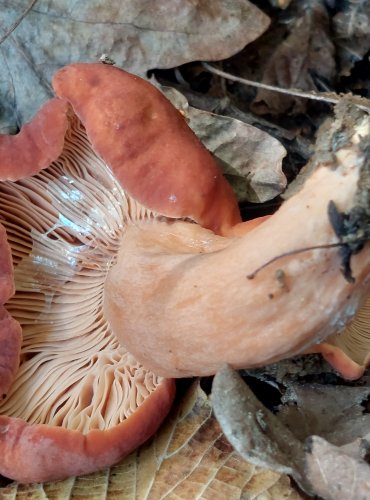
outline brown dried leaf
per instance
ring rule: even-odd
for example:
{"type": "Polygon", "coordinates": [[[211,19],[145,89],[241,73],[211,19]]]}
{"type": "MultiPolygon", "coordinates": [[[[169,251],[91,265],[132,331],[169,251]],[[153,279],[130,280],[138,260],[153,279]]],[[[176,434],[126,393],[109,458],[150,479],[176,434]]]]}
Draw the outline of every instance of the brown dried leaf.
{"type": "Polygon", "coordinates": [[[270,469],[283,474],[290,474],[306,493],[311,493],[311,486],[306,481],[304,472],[305,454],[303,445],[286,426],[260,402],[235,370],[226,366],[218,371],[214,379],[212,389],[212,402],[215,414],[226,437],[239,453],[248,461],[258,466],[270,469]]]}
{"type": "Polygon", "coordinates": [[[309,445],[309,451],[306,457],[307,462],[306,467],[307,478],[315,487],[316,493],[326,500],[365,500],[370,498],[370,469],[369,464],[362,460],[345,453],[341,448],[334,446],[317,436],[313,436],[310,440],[309,445]]]}
{"type": "Polygon", "coordinates": [[[143,76],[149,68],[169,68],[197,59],[218,60],[231,56],[259,36],[268,27],[269,18],[247,0],[214,0],[210,2],[195,2],[191,0],[180,0],[169,2],[161,0],[115,0],[103,3],[98,0],[83,1],[79,0],[38,0],[17,27],[12,31],[12,27],[27,7],[26,0],[0,0],[0,87],[1,102],[0,115],[0,132],[10,131],[29,119],[46,99],[51,96],[50,79],[56,69],[71,62],[80,61],[97,61],[103,53],[107,53],[120,67],[143,76]]]}
{"type": "MultiPolygon", "coordinates": [[[[274,470],[290,469],[290,473],[307,493],[318,495],[326,500],[353,500],[370,498],[370,466],[364,459],[370,452],[370,438],[368,420],[364,419],[360,426],[362,437],[348,442],[352,434],[351,424],[342,426],[343,438],[336,436],[336,441],[348,443],[339,447],[329,443],[319,436],[312,436],[306,439],[307,431],[289,430],[280,418],[270,412],[261,404],[238,374],[230,368],[226,367],[217,373],[212,387],[212,399],[215,413],[225,434],[238,451],[247,459],[254,463],[264,464],[274,470]],[[303,438],[301,443],[296,436],[303,438]]],[[[323,400],[318,401],[317,394],[306,401],[306,407],[318,404],[316,428],[321,429],[320,419],[324,419],[328,425],[341,427],[341,421],[345,421],[345,412],[357,408],[364,397],[368,397],[369,391],[366,387],[345,387],[339,401],[335,401],[335,392],[328,390],[326,394],[327,407],[323,400]],[[339,415],[331,414],[339,410],[339,415]],[[354,393],[350,389],[359,389],[354,393]],[[346,395],[350,400],[346,402],[346,395]]],[[[301,419],[291,420],[290,425],[299,428],[302,424],[301,419]]],[[[352,418],[355,436],[359,428],[357,418],[352,418]]],[[[327,427],[326,432],[335,437],[335,432],[330,433],[327,427]]],[[[358,416],[359,408],[354,413],[358,416]]]]}
{"type": "Polygon", "coordinates": [[[345,75],[349,75],[352,68],[356,62],[360,61],[370,48],[370,32],[369,28],[370,18],[370,3],[366,0],[346,0],[341,3],[341,10],[333,17],[333,26],[334,34],[340,66],[340,74],[345,75]]]}
{"type": "Polygon", "coordinates": [[[153,441],[128,457],[121,463],[107,471],[59,482],[40,485],[18,486],[14,484],[0,490],[0,497],[15,500],[23,499],[26,495],[29,500],[41,499],[66,500],[70,498],[88,500],[155,500],[164,499],[169,500],[198,498],[204,500],[235,500],[239,499],[262,500],[271,500],[282,498],[289,500],[298,500],[302,497],[292,488],[288,477],[272,471],[262,469],[243,460],[226,439],[212,413],[212,408],[208,398],[197,382],[191,388],[153,441]],[[4,497],[9,491],[13,496],[4,497]]]}
{"type": "MultiPolygon", "coordinates": [[[[305,2],[302,7],[304,12],[295,22],[289,35],[274,52],[267,64],[263,76],[262,83],[273,85],[286,89],[317,90],[316,80],[331,83],[336,71],[334,56],[334,46],[331,40],[327,13],[321,3],[316,0],[309,3],[305,2]]],[[[298,113],[305,111],[306,103],[304,99],[260,89],[253,103],[253,110],[258,113],[269,113],[278,114],[286,112],[298,113]]]]}
{"type": "Polygon", "coordinates": [[[303,440],[311,435],[320,435],[332,444],[339,446],[349,443],[368,434],[370,427],[370,414],[365,412],[365,408],[362,404],[370,397],[370,387],[349,387],[337,385],[333,386],[316,384],[291,384],[282,398],[283,403],[279,411],[279,418],[292,432],[298,439],[303,440]]]}
{"type": "Polygon", "coordinates": [[[287,181],[282,169],[282,161],[286,154],[286,150],[279,141],[265,132],[253,126],[236,119],[212,113],[194,108],[188,105],[186,98],[179,92],[171,88],[162,89],[167,97],[179,109],[184,113],[189,125],[205,145],[217,158],[225,174],[237,195],[239,202],[264,202],[280,195],[286,186],[287,181]]]}

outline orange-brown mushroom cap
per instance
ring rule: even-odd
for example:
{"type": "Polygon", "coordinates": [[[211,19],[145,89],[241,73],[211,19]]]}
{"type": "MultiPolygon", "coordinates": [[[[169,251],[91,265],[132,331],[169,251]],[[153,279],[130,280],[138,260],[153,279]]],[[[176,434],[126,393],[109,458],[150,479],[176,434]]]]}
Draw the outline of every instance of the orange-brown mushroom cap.
{"type": "Polygon", "coordinates": [[[45,168],[61,154],[64,143],[64,138],[68,125],[67,113],[68,109],[68,103],[62,99],[54,98],[45,104],[36,115],[31,122],[23,126],[20,132],[16,135],[0,135],[0,180],[10,180],[14,181],[36,173],[41,169],[45,168]]]}
{"type": "Polygon", "coordinates": [[[186,123],[183,117],[161,93],[146,81],[110,65],[94,64],[73,64],[60,69],[53,78],[53,86],[57,95],[68,100],[84,124],[94,149],[109,166],[127,193],[146,207],[170,218],[189,218],[220,234],[241,220],[238,206],[231,188],[223,177],[219,167],[186,123]]]}
{"type": "Polygon", "coordinates": [[[85,434],[61,427],[54,427],[46,425],[29,425],[22,419],[0,416],[0,471],[2,475],[24,482],[41,482],[89,473],[110,466],[115,463],[153,435],[162,421],[163,415],[167,413],[173,399],[175,387],[172,380],[167,380],[157,388],[154,396],[148,398],[135,412],[135,418],[129,418],[123,422],[105,431],[92,430],[85,434]]]}
{"type": "MultiPolygon", "coordinates": [[[[14,136],[6,135],[0,135],[0,180],[16,180],[26,176],[31,175],[46,167],[59,156],[63,148],[64,138],[68,123],[67,118],[67,112],[68,106],[67,102],[56,98],[48,102],[39,112],[31,122],[23,127],[20,133],[14,136]]],[[[0,316],[0,396],[6,394],[14,377],[19,364],[19,355],[21,343],[21,329],[18,323],[1,307],[0,316]]],[[[13,270],[10,247],[8,245],[4,228],[0,225],[0,304],[4,304],[14,293],[14,287],[13,270]]]]}
{"type": "Polygon", "coordinates": [[[370,295],[366,295],[365,299],[350,322],[343,331],[339,331],[327,339],[321,344],[314,347],[310,352],[318,352],[343,376],[348,379],[356,379],[362,376],[366,368],[370,362],[370,295]]]}
{"type": "Polygon", "coordinates": [[[0,187],[0,215],[6,228],[15,266],[16,295],[8,304],[9,311],[22,325],[24,337],[20,367],[8,395],[1,403],[0,473],[21,481],[41,481],[89,472],[110,465],[147,439],[158,427],[168,411],[174,396],[174,381],[158,377],[139,365],[113,338],[102,311],[104,277],[114,262],[126,225],[154,219],[156,208],[161,216],[191,218],[217,231],[225,231],[240,221],[236,200],[215,162],[188,127],[180,114],[154,87],[140,79],[109,66],[79,64],[62,69],[55,77],[55,86],[60,98],[52,99],[16,137],[1,137],[0,176],[4,181],[0,187]],[[130,398],[115,410],[114,404],[130,398]]]}

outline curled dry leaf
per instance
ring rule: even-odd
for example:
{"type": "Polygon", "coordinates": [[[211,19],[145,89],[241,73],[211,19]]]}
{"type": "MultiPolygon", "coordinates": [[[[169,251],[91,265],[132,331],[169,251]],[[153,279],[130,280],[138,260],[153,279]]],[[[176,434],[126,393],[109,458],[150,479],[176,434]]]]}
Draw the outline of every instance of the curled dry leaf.
{"type": "Polygon", "coordinates": [[[291,487],[289,477],[256,466],[243,460],[227,441],[212,413],[212,407],[206,395],[196,381],[183,397],[179,405],[174,408],[165,424],[148,445],[142,447],[119,464],[105,471],[56,483],[47,483],[36,486],[22,486],[14,484],[0,490],[0,496],[12,493],[12,499],[21,499],[24,494],[30,500],[47,497],[62,500],[81,497],[87,500],[98,498],[102,500],[118,498],[124,500],[144,500],[166,498],[176,498],[187,499],[198,498],[214,500],[237,500],[244,498],[259,500],[283,498],[289,500],[298,500],[302,497],[291,487]]]}
{"type": "Polygon", "coordinates": [[[210,3],[181,0],[174,2],[164,2],[160,0],[136,0],[114,1],[103,4],[98,0],[86,2],[71,0],[39,0],[13,32],[9,33],[13,24],[24,10],[26,1],[0,0],[0,39],[3,35],[0,56],[0,93],[3,97],[0,112],[0,132],[15,131],[18,126],[30,119],[43,102],[53,94],[49,83],[54,71],[72,60],[97,61],[104,51],[118,64],[131,72],[143,75],[151,68],[169,68],[194,60],[219,60],[231,56],[263,33],[269,24],[269,18],[247,0],[214,0],[210,3]]]}
{"type": "Polygon", "coordinates": [[[217,372],[213,382],[212,391],[212,403],[216,417],[226,437],[238,452],[248,461],[258,466],[268,468],[281,473],[291,475],[305,492],[311,493],[312,489],[310,484],[305,479],[304,468],[305,454],[303,445],[285,425],[266,408],[260,402],[238,374],[229,367],[225,366],[217,372]]]}
{"type": "MultiPolygon", "coordinates": [[[[318,89],[316,81],[323,81],[326,85],[333,80],[336,69],[334,55],[334,46],[331,40],[328,15],[323,5],[317,1],[312,2],[300,2],[303,11],[296,21],[289,35],[272,54],[263,73],[262,83],[273,85],[287,89],[314,90],[318,89]]],[[[278,114],[288,112],[298,113],[305,111],[306,101],[300,98],[260,89],[253,103],[253,110],[258,113],[274,113],[278,114]]]]}
{"type": "Polygon", "coordinates": [[[174,89],[166,88],[164,92],[167,98],[179,109],[183,112],[190,127],[206,146],[216,157],[219,161],[224,174],[232,186],[239,202],[264,202],[280,195],[285,188],[287,181],[282,169],[282,161],[286,154],[286,150],[279,141],[260,129],[236,119],[200,110],[188,105],[186,98],[179,92],[174,89]]]}

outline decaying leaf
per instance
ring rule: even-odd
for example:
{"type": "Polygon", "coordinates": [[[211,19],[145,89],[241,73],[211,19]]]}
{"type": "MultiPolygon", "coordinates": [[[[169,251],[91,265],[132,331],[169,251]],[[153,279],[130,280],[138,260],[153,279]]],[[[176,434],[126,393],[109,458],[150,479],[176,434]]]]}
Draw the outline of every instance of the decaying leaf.
{"type": "Polygon", "coordinates": [[[211,2],[194,2],[190,0],[179,0],[175,2],[164,2],[160,0],[133,0],[102,2],[95,0],[87,2],[71,0],[38,0],[16,28],[11,30],[28,5],[26,1],[0,0],[0,38],[1,42],[0,57],[0,95],[4,96],[0,110],[0,133],[14,131],[24,122],[28,120],[51,94],[50,82],[52,74],[60,67],[72,62],[98,60],[102,53],[107,53],[118,65],[131,72],[144,75],[149,68],[169,68],[195,59],[216,60],[231,56],[260,35],[268,26],[269,18],[247,0],[215,0],[211,2]]]}
{"type": "Polygon", "coordinates": [[[86,500],[110,499],[131,500],[186,499],[194,498],[216,500],[229,499],[272,500],[282,498],[289,500],[298,500],[302,497],[292,488],[288,477],[272,471],[262,469],[243,460],[226,439],[212,413],[212,409],[209,399],[200,387],[199,382],[195,382],[164,426],[151,443],[132,454],[121,463],[111,469],[87,476],[41,485],[22,485],[12,484],[5,488],[0,489],[0,499],[19,500],[26,497],[30,500],[45,498],[61,500],[72,498],[82,498],[86,500]]]}
{"type": "MultiPolygon", "coordinates": [[[[263,76],[262,82],[266,84],[275,85],[282,88],[295,88],[303,90],[317,90],[320,82],[326,84],[331,82],[335,74],[334,46],[330,37],[328,16],[326,11],[319,1],[302,2],[302,14],[295,22],[289,35],[274,52],[267,64],[263,76]]],[[[253,110],[258,113],[265,113],[304,112],[306,105],[306,100],[260,89],[253,103],[253,110]]]]}
{"type": "Polygon", "coordinates": [[[282,161],[286,154],[286,150],[279,141],[260,129],[236,119],[200,110],[188,105],[186,98],[179,92],[172,88],[161,89],[174,105],[183,112],[188,124],[205,145],[217,158],[225,174],[237,195],[239,202],[264,202],[278,196],[285,189],[287,181],[282,169],[282,161]]]}
{"type": "Polygon", "coordinates": [[[296,409],[287,410],[276,415],[272,413],[259,402],[247,385],[235,371],[226,366],[216,374],[212,390],[212,400],[215,413],[226,436],[234,446],[247,460],[267,466],[274,470],[280,470],[283,466],[308,494],[315,494],[325,499],[354,500],[370,498],[370,467],[365,460],[370,448],[370,440],[368,415],[362,415],[359,403],[368,397],[369,389],[364,387],[319,387],[313,386],[301,391],[297,389],[283,398],[284,402],[298,403],[304,399],[304,408],[298,404],[296,409]],[[334,441],[337,445],[327,442],[323,437],[309,435],[320,432],[334,441]]]}
{"type": "Polygon", "coordinates": [[[356,62],[360,61],[370,48],[370,33],[369,29],[370,15],[370,3],[366,0],[345,0],[340,3],[340,11],[333,17],[333,26],[334,34],[340,66],[340,73],[347,76],[356,62]]]}
{"type": "Polygon", "coordinates": [[[306,471],[308,480],[315,485],[316,493],[326,500],[365,500],[370,498],[370,468],[368,463],[360,458],[356,458],[346,453],[340,448],[332,445],[323,439],[317,436],[313,436],[309,441],[307,457],[306,458],[307,462],[306,471]]]}
{"type": "Polygon", "coordinates": [[[304,474],[304,450],[303,445],[284,424],[279,421],[268,409],[263,406],[237,372],[226,366],[215,375],[212,390],[212,401],[215,414],[226,437],[239,453],[247,460],[261,467],[265,467],[284,474],[290,474],[302,488],[306,492],[311,493],[311,486],[306,482],[304,474]]]}
{"type": "Polygon", "coordinates": [[[282,398],[282,404],[278,415],[281,421],[285,423],[296,437],[302,441],[309,436],[318,435],[326,439],[332,444],[339,446],[349,443],[368,434],[370,427],[370,414],[365,412],[364,404],[370,396],[370,387],[349,387],[337,385],[305,384],[300,385],[291,383],[282,398]]]}

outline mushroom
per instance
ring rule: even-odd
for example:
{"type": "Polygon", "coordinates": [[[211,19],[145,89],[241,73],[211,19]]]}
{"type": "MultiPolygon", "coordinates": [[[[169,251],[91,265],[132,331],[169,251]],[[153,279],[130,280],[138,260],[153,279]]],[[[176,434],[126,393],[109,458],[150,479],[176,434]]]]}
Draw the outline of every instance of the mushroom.
{"type": "Polygon", "coordinates": [[[348,216],[363,212],[363,224],[369,228],[368,183],[369,170],[364,143],[370,136],[368,115],[346,106],[338,115],[331,129],[323,131],[327,136],[327,150],[318,152],[314,170],[301,189],[283,204],[281,208],[268,220],[222,227],[218,236],[203,227],[183,221],[172,222],[157,220],[149,225],[129,227],[121,244],[116,264],[108,273],[104,302],[105,313],[119,341],[155,372],[168,377],[204,376],[214,374],[225,362],[236,368],[252,368],[306,352],[320,352],[345,378],[357,378],[363,373],[369,358],[367,345],[362,356],[351,359],[338,342],[333,345],[331,336],[342,332],[355,314],[369,287],[370,255],[368,244],[362,243],[350,259],[355,279],[349,282],[340,271],[344,255],[331,247],[344,242],[339,240],[327,210],[333,203],[339,213],[348,216]],[[140,312],[134,307],[138,301],[146,304],[140,312]],[[247,280],[257,269],[261,269],[254,279],[247,280]]]}
{"type": "MultiPolygon", "coordinates": [[[[240,222],[239,210],[232,191],[213,159],[189,129],[182,115],[150,84],[116,68],[100,64],[76,64],[60,70],[54,80],[57,97],[46,103],[33,120],[15,136],[0,136],[0,219],[6,231],[12,254],[16,292],[6,305],[12,324],[22,326],[23,336],[19,370],[14,378],[19,352],[19,340],[9,327],[6,331],[7,342],[15,354],[8,349],[3,355],[7,364],[12,358],[12,373],[6,388],[13,382],[0,406],[0,473],[22,482],[53,480],[93,471],[111,465],[145,441],[154,433],[170,409],[175,389],[174,381],[157,375],[138,362],[115,338],[104,314],[105,281],[110,268],[115,265],[121,242],[129,226],[144,226],[158,219],[192,219],[217,232],[240,222]]],[[[8,264],[1,271],[9,286],[4,301],[14,292],[9,247],[1,254],[8,264]]]]}
{"type": "Polygon", "coordinates": [[[330,248],[282,257],[263,269],[251,281],[246,277],[271,258],[317,241],[330,244],[337,239],[326,213],[331,199],[342,213],[350,213],[359,203],[366,163],[357,137],[368,134],[368,117],[358,116],[352,140],[337,151],[331,165],[320,163],[302,189],[271,217],[242,224],[235,198],[214,160],[186,125],[183,117],[150,83],[107,64],[72,64],[56,72],[53,83],[57,97],[44,106],[34,120],[15,137],[0,136],[0,215],[12,251],[16,292],[6,306],[9,313],[22,326],[23,338],[20,367],[0,408],[0,473],[20,481],[44,481],[88,472],[113,464],[156,431],[169,409],[174,395],[173,377],[213,374],[225,362],[237,367],[254,367],[305,351],[347,322],[365,292],[370,270],[370,252],[367,246],[350,259],[356,282],[350,283],[340,274],[341,256],[330,248]]]}
{"type": "Polygon", "coordinates": [[[312,348],[310,352],[315,352],[319,353],[345,377],[349,379],[356,379],[361,377],[370,362],[370,295],[366,295],[362,303],[353,318],[346,327],[343,332],[337,332],[330,336],[321,344],[312,348]]]}

